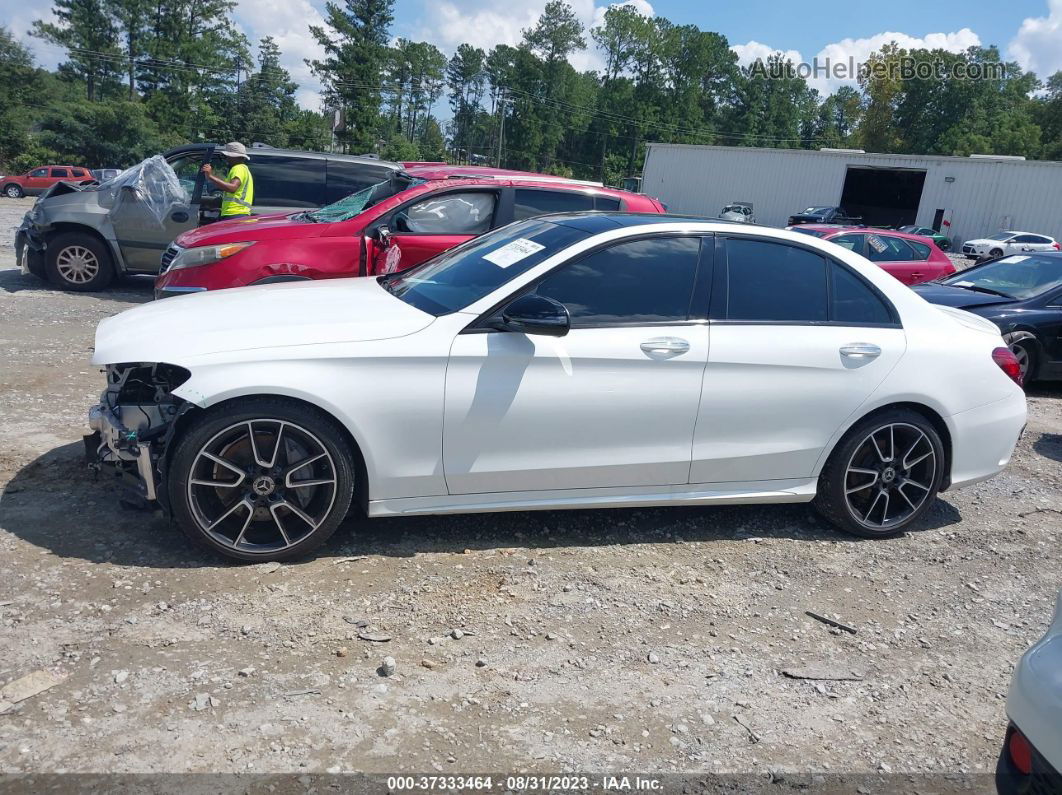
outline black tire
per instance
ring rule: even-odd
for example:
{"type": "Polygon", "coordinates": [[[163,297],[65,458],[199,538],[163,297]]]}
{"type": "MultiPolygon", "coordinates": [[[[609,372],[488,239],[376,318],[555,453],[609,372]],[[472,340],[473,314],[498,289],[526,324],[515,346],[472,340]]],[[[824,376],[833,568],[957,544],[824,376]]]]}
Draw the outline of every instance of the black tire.
{"type": "Polygon", "coordinates": [[[989,253],[989,258],[997,258],[1003,256],[1003,249],[994,248],[989,253]]]}
{"type": "Polygon", "coordinates": [[[949,240],[944,240],[940,243],[939,247],[942,251],[947,252],[951,250],[951,244],[949,240]]]}
{"type": "Polygon", "coordinates": [[[176,521],[184,534],[192,541],[230,559],[247,562],[284,561],[306,556],[326,542],[347,515],[353,498],[355,480],[353,458],[341,426],[319,409],[279,398],[261,397],[241,399],[197,416],[177,441],[167,471],[167,491],[176,521]],[[222,457],[249,474],[241,477],[202,454],[215,445],[224,445],[222,457]],[[290,456],[305,462],[316,456],[314,443],[327,455],[319,460],[291,468],[290,456]],[[333,476],[333,485],[290,486],[291,482],[323,483],[325,475],[333,476]],[[269,433],[284,437],[282,450],[278,450],[269,433]],[[268,451],[272,458],[266,467],[256,465],[268,451]],[[214,488],[229,477],[234,478],[234,485],[214,488]],[[245,427],[254,428],[254,448],[245,427]],[[310,475],[291,478],[295,470],[310,475]],[[208,485],[202,483],[211,466],[208,485]]]}
{"type": "Polygon", "coordinates": [[[80,232],[66,232],[51,238],[47,243],[45,253],[45,272],[48,279],[53,285],[61,289],[82,292],[98,291],[107,287],[113,280],[115,271],[111,253],[103,242],[91,234],[80,232]]]}
{"type": "Polygon", "coordinates": [[[883,538],[897,535],[919,520],[931,506],[940,488],[944,472],[944,450],[940,437],[932,423],[919,413],[908,409],[897,408],[886,410],[861,420],[844,435],[831,454],[820,475],[814,506],[823,517],[843,532],[867,538],[883,538]],[[899,506],[895,521],[887,521],[891,505],[899,506]],[[879,470],[869,485],[861,485],[872,469],[879,470]],[[893,427],[893,450],[888,450],[887,430],[893,427]],[[926,460],[933,463],[932,474],[927,474],[926,460]],[[882,514],[880,495],[876,492],[886,492],[882,514]],[[932,458],[918,458],[928,452],[932,452],[932,458]],[[903,467],[907,462],[915,462],[909,470],[903,467]],[[852,466],[859,466],[860,472],[851,472],[852,466]],[[885,456],[894,459],[890,464],[885,456]],[[865,516],[858,515],[866,508],[865,516]],[[869,454],[870,461],[862,457],[869,454]]]}
{"type": "Polygon", "coordinates": [[[22,198],[25,195],[23,189],[18,185],[13,183],[4,186],[3,193],[6,197],[14,199],[22,198]]]}

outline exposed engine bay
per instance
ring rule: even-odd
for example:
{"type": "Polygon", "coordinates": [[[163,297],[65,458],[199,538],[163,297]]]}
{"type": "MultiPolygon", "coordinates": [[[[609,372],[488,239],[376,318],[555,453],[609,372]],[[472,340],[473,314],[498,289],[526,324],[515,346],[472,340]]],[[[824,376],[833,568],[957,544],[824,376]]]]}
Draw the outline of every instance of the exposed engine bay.
{"type": "Polygon", "coordinates": [[[107,386],[101,395],[100,403],[89,410],[89,427],[95,432],[84,437],[89,465],[99,471],[105,463],[116,475],[132,485],[137,496],[149,502],[165,502],[159,486],[166,449],[176,425],[176,419],[193,406],[171,393],[191,376],[184,368],[162,363],[109,364],[106,368],[107,386]]]}

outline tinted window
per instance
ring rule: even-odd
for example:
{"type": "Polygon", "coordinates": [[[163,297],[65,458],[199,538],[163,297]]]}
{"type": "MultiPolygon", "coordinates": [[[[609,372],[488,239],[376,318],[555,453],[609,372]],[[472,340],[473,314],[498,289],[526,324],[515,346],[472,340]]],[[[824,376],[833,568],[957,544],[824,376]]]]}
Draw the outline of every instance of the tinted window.
{"type": "Polygon", "coordinates": [[[84,169],[75,168],[71,171],[75,177],[86,177],[87,175],[84,169]]]}
{"type": "Polygon", "coordinates": [[[335,202],[349,195],[386,180],[393,172],[393,168],[378,164],[336,160],[329,160],[327,164],[327,186],[325,200],[319,204],[335,202]]]}
{"type": "Polygon", "coordinates": [[[48,176],[48,169],[43,168],[32,171],[29,176],[34,177],[44,177],[48,176]]]}
{"type": "Polygon", "coordinates": [[[864,250],[864,242],[865,236],[862,234],[850,234],[848,235],[843,235],[830,239],[830,241],[847,249],[856,253],[862,254],[864,250]]]}
{"type": "Polygon", "coordinates": [[[1040,244],[1046,244],[1052,242],[1047,238],[1042,236],[1036,235],[1030,235],[1031,240],[1029,242],[1040,244]]]}
{"type": "Polygon", "coordinates": [[[52,168],[51,171],[51,177],[56,178],[68,178],[70,174],[69,170],[64,168],[52,168]]]}
{"type": "Polygon", "coordinates": [[[490,230],[496,199],[495,193],[487,191],[459,192],[434,195],[411,204],[399,211],[394,218],[394,227],[396,231],[424,234],[459,234],[478,235],[490,230]]]}
{"type": "Polygon", "coordinates": [[[914,259],[919,260],[926,260],[929,258],[931,250],[929,246],[912,240],[903,241],[914,251],[914,259]]]}
{"type": "Polygon", "coordinates": [[[325,161],[320,159],[279,156],[257,156],[252,159],[249,165],[254,185],[254,204],[260,206],[304,208],[315,208],[325,203],[325,161]]]}
{"type": "Polygon", "coordinates": [[[588,211],[594,209],[594,196],[574,191],[559,191],[524,189],[515,189],[513,220],[519,220],[541,214],[561,212],[588,211]]]}
{"type": "Polygon", "coordinates": [[[535,289],[538,294],[559,301],[567,307],[574,326],[628,323],[680,322],[687,321],[700,248],[700,238],[652,238],[621,243],[559,268],[544,279],[535,289]]]}
{"type": "Polygon", "coordinates": [[[620,200],[611,197],[597,196],[595,199],[595,209],[601,211],[615,211],[620,209],[621,205],[620,200]]]}
{"type": "Polygon", "coordinates": [[[867,255],[870,260],[876,262],[907,261],[918,259],[905,241],[899,238],[878,234],[869,234],[866,236],[868,245],[867,250],[867,255]]]}
{"type": "Polygon", "coordinates": [[[857,324],[888,324],[893,322],[889,308],[873,290],[855,274],[837,263],[831,263],[832,277],[832,303],[830,320],[838,322],[857,324]]]}
{"type": "Polygon", "coordinates": [[[586,236],[586,232],[530,218],[478,237],[446,251],[420,265],[381,280],[382,284],[394,295],[412,306],[436,316],[450,313],[467,307],[554,254],[586,236]]]}
{"type": "Polygon", "coordinates": [[[728,239],[726,243],[728,280],[728,299],[727,318],[735,320],[789,321],[802,322],[827,320],[827,292],[826,261],[820,256],[800,248],[784,244],[751,240],[728,239]]]}

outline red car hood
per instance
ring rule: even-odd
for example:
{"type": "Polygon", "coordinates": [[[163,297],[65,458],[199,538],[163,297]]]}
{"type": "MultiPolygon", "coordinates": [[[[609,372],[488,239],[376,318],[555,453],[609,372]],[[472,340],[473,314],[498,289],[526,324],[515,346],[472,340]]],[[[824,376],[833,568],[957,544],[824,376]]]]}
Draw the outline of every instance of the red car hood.
{"type": "Polygon", "coordinates": [[[219,222],[188,231],[179,235],[175,242],[182,247],[196,247],[234,242],[271,240],[307,237],[316,237],[329,228],[330,224],[317,224],[305,221],[293,220],[292,216],[299,213],[256,216],[219,222]]]}

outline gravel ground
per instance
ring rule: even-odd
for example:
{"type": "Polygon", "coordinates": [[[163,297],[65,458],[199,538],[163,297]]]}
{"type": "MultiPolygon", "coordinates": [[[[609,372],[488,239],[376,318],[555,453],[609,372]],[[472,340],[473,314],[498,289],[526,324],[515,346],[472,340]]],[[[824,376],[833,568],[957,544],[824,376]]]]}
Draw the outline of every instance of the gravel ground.
{"type": "Polygon", "coordinates": [[[131,280],[102,295],[63,294],[14,270],[10,235],[29,203],[0,200],[0,488],[0,685],[42,668],[62,681],[0,715],[0,772],[281,772],[692,771],[722,773],[987,773],[993,770],[1005,724],[1004,699],[1013,663],[1046,627],[1062,567],[1062,391],[1057,386],[1030,391],[1030,424],[1013,462],[999,478],[941,498],[923,528],[895,539],[869,543],[837,535],[802,506],[688,508],[529,513],[348,522],[317,557],[298,564],[230,566],[189,547],[163,517],[120,509],[113,486],[93,480],[80,462],[85,413],[103,384],[88,358],[97,321],[150,298],[150,282],[131,280]],[[815,666],[836,680],[789,679],[782,670],[815,666]],[[851,635],[808,618],[806,610],[835,617],[859,631],[851,635]],[[394,674],[380,672],[385,656],[394,658],[394,674]]]}

